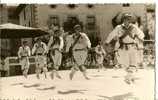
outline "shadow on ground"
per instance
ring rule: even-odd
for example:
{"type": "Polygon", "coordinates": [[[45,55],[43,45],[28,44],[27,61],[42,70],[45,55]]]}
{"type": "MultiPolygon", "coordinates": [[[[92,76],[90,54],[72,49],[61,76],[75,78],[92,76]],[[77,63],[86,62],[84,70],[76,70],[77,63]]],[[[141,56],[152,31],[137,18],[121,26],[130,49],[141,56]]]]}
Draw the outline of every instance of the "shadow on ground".
{"type": "Polygon", "coordinates": [[[53,90],[57,87],[53,86],[52,87],[44,88],[38,88],[36,89],[42,91],[49,90],[53,90]]]}
{"type": "Polygon", "coordinates": [[[62,94],[63,95],[76,93],[84,94],[84,91],[88,91],[86,90],[74,90],[62,91],[61,92],[59,89],[58,94],[62,94]]]}
{"type": "Polygon", "coordinates": [[[29,88],[34,87],[38,87],[42,85],[38,83],[30,85],[25,85],[22,87],[29,88]]]}
{"type": "Polygon", "coordinates": [[[113,96],[111,97],[99,95],[96,96],[98,96],[108,100],[129,100],[127,99],[134,100],[139,100],[137,98],[133,96],[133,94],[129,92],[129,93],[118,95],[113,96]]]}
{"type": "Polygon", "coordinates": [[[93,77],[103,77],[103,75],[90,75],[93,77]]]}
{"type": "Polygon", "coordinates": [[[11,84],[11,86],[23,85],[25,83],[13,83],[15,84],[11,84]]]}
{"type": "Polygon", "coordinates": [[[121,78],[118,76],[112,76],[112,78],[121,78]]]}

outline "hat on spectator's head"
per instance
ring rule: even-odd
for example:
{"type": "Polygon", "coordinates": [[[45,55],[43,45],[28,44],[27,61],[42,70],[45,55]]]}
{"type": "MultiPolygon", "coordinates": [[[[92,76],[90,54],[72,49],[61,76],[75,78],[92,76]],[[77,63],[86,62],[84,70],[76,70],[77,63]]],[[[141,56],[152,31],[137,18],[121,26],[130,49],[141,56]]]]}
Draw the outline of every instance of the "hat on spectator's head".
{"type": "Polygon", "coordinates": [[[74,29],[81,29],[81,26],[78,24],[74,26],[74,29]]]}
{"type": "Polygon", "coordinates": [[[122,20],[131,20],[132,18],[132,14],[128,13],[124,13],[122,17],[122,20]]]}

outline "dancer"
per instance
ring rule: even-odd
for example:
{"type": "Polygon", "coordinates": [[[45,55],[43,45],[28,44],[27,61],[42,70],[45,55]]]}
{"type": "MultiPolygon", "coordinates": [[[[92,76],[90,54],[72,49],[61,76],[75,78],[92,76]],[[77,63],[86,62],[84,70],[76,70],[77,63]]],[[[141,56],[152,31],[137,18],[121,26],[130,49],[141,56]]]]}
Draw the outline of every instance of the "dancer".
{"type": "Polygon", "coordinates": [[[31,47],[27,46],[27,41],[23,41],[22,44],[23,45],[19,47],[18,53],[18,57],[20,61],[21,67],[21,68],[23,72],[24,77],[27,78],[27,76],[30,64],[29,62],[29,58],[27,58],[31,55],[30,48],[31,47]]]}
{"type": "Polygon", "coordinates": [[[61,79],[61,77],[57,71],[59,70],[59,66],[61,65],[62,55],[62,51],[64,44],[62,36],[61,36],[63,31],[60,31],[62,30],[58,27],[54,28],[52,26],[52,29],[54,32],[50,38],[49,42],[48,43],[48,50],[50,51],[50,55],[54,65],[53,66],[53,70],[51,74],[51,78],[54,79],[54,75],[56,75],[57,78],[61,79]]]}
{"type": "Polygon", "coordinates": [[[71,69],[70,76],[71,81],[76,71],[80,70],[83,74],[83,77],[84,75],[85,79],[89,79],[86,74],[86,69],[84,65],[88,55],[88,49],[90,49],[91,45],[90,41],[86,34],[82,32],[81,31],[81,26],[79,25],[75,25],[74,27],[75,33],[73,33],[70,37],[68,42],[67,43],[66,52],[70,52],[69,53],[74,60],[75,64],[74,65],[71,69]]]}
{"type": "Polygon", "coordinates": [[[45,55],[46,54],[46,50],[47,48],[45,43],[43,42],[42,41],[39,37],[36,41],[37,41],[34,45],[32,51],[32,55],[35,55],[36,71],[36,75],[39,80],[40,78],[40,74],[42,70],[45,76],[46,79],[47,77],[47,70],[48,72],[47,67],[47,59],[45,55]]]}
{"type": "MultiPolygon", "coordinates": [[[[120,55],[123,61],[121,63],[127,67],[127,69],[131,69],[136,71],[137,65],[137,60],[136,62],[137,54],[137,44],[136,39],[138,39],[142,41],[143,41],[144,37],[144,33],[135,25],[131,23],[132,18],[133,18],[132,14],[127,13],[122,17],[123,23],[124,24],[119,25],[110,33],[108,37],[107,36],[106,44],[110,43],[111,40],[115,38],[117,38],[119,42],[120,45],[118,49],[119,49],[124,53],[120,54],[120,55]]],[[[134,76],[134,74],[131,75],[131,71],[127,71],[127,75],[126,75],[127,77],[125,77],[125,81],[128,83],[129,83],[133,82],[131,77],[135,77],[134,76]],[[128,77],[129,75],[130,77],[128,77]]]]}

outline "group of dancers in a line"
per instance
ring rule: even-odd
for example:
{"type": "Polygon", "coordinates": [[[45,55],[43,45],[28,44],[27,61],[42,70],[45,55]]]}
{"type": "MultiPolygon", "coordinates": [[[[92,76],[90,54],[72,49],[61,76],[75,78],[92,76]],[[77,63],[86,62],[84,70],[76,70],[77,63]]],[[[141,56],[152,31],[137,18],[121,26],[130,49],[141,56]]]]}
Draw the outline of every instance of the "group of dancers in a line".
{"type": "MultiPolygon", "coordinates": [[[[88,52],[91,48],[91,43],[88,37],[85,33],[81,31],[81,27],[80,25],[76,25],[72,28],[74,28],[74,33],[70,35],[67,36],[66,41],[63,39],[62,32],[63,32],[60,27],[52,27],[52,34],[48,43],[49,44],[45,44],[39,37],[36,41],[31,51],[30,48],[27,44],[27,41],[23,41],[22,45],[19,49],[18,54],[22,68],[23,74],[27,79],[27,75],[30,65],[28,56],[35,55],[36,69],[36,75],[39,80],[41,71],[43,71],[46,79],[47,77],[47,59],[45,55],[49,53],[51,58],[53,62],[53,66],[52,67],[53,69],[50,75],[53,80],[56,75],[56,77],[61,79],[62,77],[60,76],[58,71],[61,64],[62,58],[62,54],[64,45],[66,45],[65,51],[63,52],[69,53],[69,56],[71,56],[73,60],[74,64],[71,69],[71,71],[69,75],[69,79],[70,77],[71,81],[74,75],[78,70],[82,72],[83,76],[88,80],[90,79],[87,75],[86,71],[85,62],[88,56],[88,52]]],[[[126,56],[124,56],[126,60],[122,62],[127,68],[126,67],[127,74],[125,78],[125,82],[130,83],[134,82],[134,79],[133,74],[134,74],[138,64],[137,63],[136,54],[138,47],[138,42],[136,41],[143,42],[144,36],[144,34],[139,27],[134,24],[131,23],[132,15],[128,13],[127,13],[122,17],[123,21],[124,22],[120,25],[116,26],[112,32],[110,33],[105,41],[103,41],[105,46],[108,45],[114,39],[117,41],[115,45],[115,52],[116,56],[118,54],[118,50],[122,50],[125,55],[126,56]]],[[[101,41],[99,41],[97,46],[95,47],[96,57],[96,61],[98,66],[103,67],[103,61],[106,53],[101,43],[101,41]]]]}

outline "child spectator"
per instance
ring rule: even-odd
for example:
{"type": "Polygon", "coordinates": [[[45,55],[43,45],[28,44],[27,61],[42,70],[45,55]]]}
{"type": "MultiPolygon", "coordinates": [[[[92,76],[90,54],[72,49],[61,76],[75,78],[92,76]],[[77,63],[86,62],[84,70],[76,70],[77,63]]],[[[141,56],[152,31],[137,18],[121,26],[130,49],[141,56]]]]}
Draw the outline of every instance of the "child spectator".
{"type": "Polygon", "coordinates": [[[104,68],[103,63],[104,57],[106,53],[105,54],[105,50],[104,50],[102,45],[101,44],[101,39],[100,41],[99,39],[98,44],[95,48],[96,56],[97,67],[98,65],[99,69],[98,71],[103,68],[104,68]]]}
{"type": "Polygon", "coordinates": [[[8,70],[7,61],[5,57],[3,56],[1,56],[0,63],[0,75],[1,77],[5,77],[8,76],[8,70]]]}

